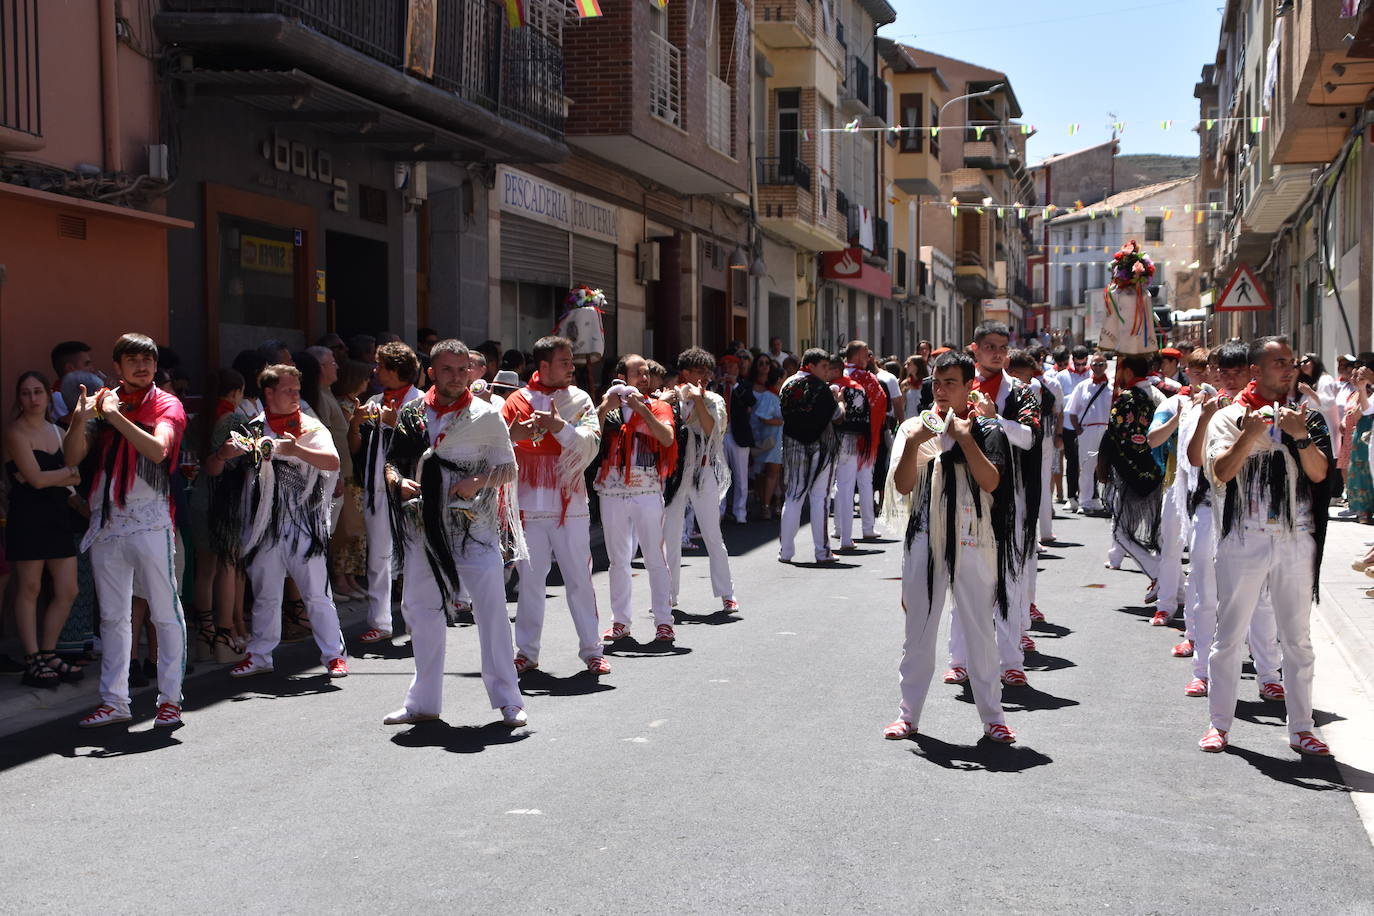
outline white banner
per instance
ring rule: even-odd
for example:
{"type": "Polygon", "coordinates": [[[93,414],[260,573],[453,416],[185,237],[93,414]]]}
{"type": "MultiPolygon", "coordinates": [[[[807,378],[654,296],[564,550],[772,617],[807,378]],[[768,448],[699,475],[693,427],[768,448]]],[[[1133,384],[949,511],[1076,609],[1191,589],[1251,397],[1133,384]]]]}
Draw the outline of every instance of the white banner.
{"type": "Polygon", "coordinates": [[[515,169],[500,165],[497,170],[496,187],[501,210],[551,225],[576,234],[613,243],[618,242],[618,208],[515,169]]]}

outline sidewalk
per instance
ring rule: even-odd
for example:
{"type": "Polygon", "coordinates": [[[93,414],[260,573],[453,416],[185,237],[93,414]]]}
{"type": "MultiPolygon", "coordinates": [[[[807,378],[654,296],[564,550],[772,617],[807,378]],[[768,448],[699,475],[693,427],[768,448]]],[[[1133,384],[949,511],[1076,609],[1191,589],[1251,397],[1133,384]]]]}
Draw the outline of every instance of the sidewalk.
{"type": "Polygon", "coordinates": [[[1343,657],[1352,670],[1367,698],[1374,698],[1374,599],[1365,596],[1365,591],[1374,587],[1374,579],[1351,568],[1351,563],[1362,557],[1369,548],[1367,542],[1374,541],[1374,526],[1365,526],[1351,520],[1337,518],[1333,507],[1325,548],[1321,578],[1321,600],[1314,610],[1330,631],[1343,657]]]}

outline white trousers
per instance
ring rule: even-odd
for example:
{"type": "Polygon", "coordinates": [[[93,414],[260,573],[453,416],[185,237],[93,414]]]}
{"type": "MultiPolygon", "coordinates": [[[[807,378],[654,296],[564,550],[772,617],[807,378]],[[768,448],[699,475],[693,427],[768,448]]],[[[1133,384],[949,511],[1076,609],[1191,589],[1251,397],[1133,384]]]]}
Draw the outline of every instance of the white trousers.
{"type": "Polygon", "coordinates": [[[958,625],[966,635],[969,681],[978,715],[984,724],[1004,723],[994,633],[992,597],[996,574],[976,548],[960,547],[956,578],[951,588],[941,558],[936,559],[934,589],[928,598],[927,559],[930,548],[928,534],[917,534],[903,560],[902,605],[905,615],[905,638],[899,672],[901,698],[899,718],[917,724],[935,674],[938,630],[947,591],[952,589],[955,598],[951,626],[958,625]]]}
{"type": "Polygon", "coordinates": [[[645,494],[634,496],[602,496],[600,502],[602,527],[609,563],[608,578],[613,621],[630,627],[632,620],[632,561],[636,546],[640,547],[649,583],[651,608],[656,625],[673,624],[670,598],[671,580],[667,566],[664,542],[664,508],[661,494],[645,494]]]}
{"type": "Polygon", "coordinates": [[[393,548],[391,524],[387,498],[380,486],[375,496],[377,507],[375,513],[365,505],[363,515],[365,527],[367,559],[366,572],[367,620],[369,627],[388,633],[393,631],[392,589],[393,581],[393,548]]]}
{"type": "Polygon", "coordinates": [[[700,487],[692,487],[690,481],[684,480],[673,500],[664,510],[663,535],[670,578],[670,605],[677,605],[680,592],[682,537],[685,516],[689,507],[693,510],[708,554],[713,594],[719,598],[733,598],[734,592],[728,552],[721,531],[720,498],[719,487],[714,477],[703,471],[700,487]]]}
{"type": "Polygon", "coordinates": [[[1266,584],[1275,613],[1278,636],[1282,640],[1288,727],[1290,734],[1313,729],[1312,694],[1314,654],[1310,637],[1311,595],[1315,546],[1310,535],[1274,535],[1253,531],[1234,532],[1218,543],[1215,564],[1218,605],[1217,634],[1209,655],[1209,702],[1212,727],[1229,732],[1234,717],[1245,637],[1266,584]]]}
{"type": "MultiPolygon", "coordinates": [[[[1004,617],[996,607],[992,595],[992,584],[983,600],[993,621],[996,662],[1002,671],[1024,669],[1024,653],[1020,646],[1020,639],[1029,627],[1028,607],[1024,605],[1020,596],[1024,594],[1024,583],[1016,581],[1008,581],[1009,599],[1008,614],[1004,617]]],[[[955,613],[951,620],[949,639],[949,667],[961,667],[970,671],[971,653],[970,639],[964,630],[964,616],[960,615],[960,596],[956,593],[954,603],[955,613]]]]}
{"type": "Polygon", "coordinates": [[[1104,506],[1099,496],[1094,498],[1097,465],[1101,442],[1108,427],[1104,426],[1085,426],[1078,435],[1079,472],[1079,499],[1081,507],[1087,509],[1100,509],[1104,506]]]}
{"type": "Polygon", "coordinates": [[[860,456],[841,454],[837,459],[835,482],[834,516],[836,524],[836,533],[843,548],[853,546],[853,509],[856,490],[859,498],[863,536],[872,536],[875,532],[875,513],[873,479],[874,465],[871,461],[860,466],[860,456]]]}
{"type": "Polygon", "coordinates": [[[1185,603],[1185,576],[1182,563],[1184,546],[1187,538],[1186,494],[1179,486],[1167,486],[1163,492],[1160,536],[1161,548],[1159,556],[1159,608],[1173,613],[1177,605],[1185,603]]]}
{"type": "MultiPolygon", "coordinates": [[[[405,696],[404,707],[411,714],[439,715],[442,710],[444,662],[448,632],[443,597],[418,538],[411,538],[405,550],[402,613],[410,634],[416,673],[405,696]]],[[[460,579],[465,580],[472,595],[474,620],[478,631],[481,659],[481,674],[491,707],[524,706],[516,675],[510,622],[506,612],[502,558],[497,550],[474,545],[454,558],[460,579]]]]}
{"type": "Polygon", "coordinates": [[[1042,446],[1041,498],[1039,523],[1040,537],[1049,540],[1054,540],[1053,529],[1054,503],[1052,477],[1058,463],[1058,456],[1053,446],[1053,433],[1046,436],[1046,441],[1042,446]]]}
{"type": "MultiPolygon", "coordinates": [[[[832,482],[833,469],[827,469],[818,475],[807,493],[795,497],[785,493],[780,525],[780,543],[779,558],[785,561],[791,561],[794,555],[796,535],[800,526],[801,516],[804,503],[809,504],[810,523],[813,539],[814,556],[817,560],[824,558],[829,552],[826,502],[832,482]]],[[[807,475],[814,473],[817,464],[824,459],[819,455],[813,455],[809,460],[807,475]]]]}
{"type": "Polygon", "coordinates": [[[148,602],[149,615],[157,634],[158,650],[158,705],[167,702],[181,705],[186,649],[186,628],[175,584],[173,530],[169,528],[96,541],[90,548],[90,560],[100,612],[102,651],[100,682],[101,701],[123,715],[128,714],[130,700],[128,682],[129,662],[133,642],[131,605],[135,574],[148,602]]]}
{"type": "Polygon", "coordinates": [[[585,516],[569,516],[560,524],[557,518],[530,519],[523,523],[529,558],[518,563],[519,593],[514,631],[516,651],[532,662],[539,662],[542,629],[545,617],[546,595],[545,589],[552,562],[556,560],[565,586],[568,607],[578,639],[580,657],[583,661],[603,655],[598,609],[592,582],[592,561],[589,518],[585,516]]]}
{"type": "Polygon", "coordinates": [[[737,445],[730,435],[726,435],[724,441],[724,453],[728,463],[732,480],[732,491],[728,494],[719,494],[719,515],[731,514],[737,522],[747,522],[747,503],[749,487],[749,466],[751,453],[749,447],[737,445]],[[727,507],[727,498],[731,505],[727,507]]]}
{"type": "Polygon", "coordinates": [[[323,555],[307,559],[301,553],[293,553],[277,543],[260,548],[246,571],[253,592],[252,632],[246,649],[256,664],[271,664],[273,652],[281,640],[281,609],[285,580],[291,577],[300,593],[323,664],[346,655],[336,607],[329,592],[327,558],[323,555]]]}
{"type": "MultiPolygon", "coordinates": [[[[1161,556],[1143,549],[1139,546],[1131,543],[1118,533],[1114,532],[1112,546],[1109,550],[1108,559],[1114,566],[1119,566],[1123,556],[1129,554],[1151,580],[1159,579],[1161,572],[1161,556]]],[[[1176,608],[1168,607],[1165,592],[1160,589],[1160,608],[1173,612],[1176,608]]]]}

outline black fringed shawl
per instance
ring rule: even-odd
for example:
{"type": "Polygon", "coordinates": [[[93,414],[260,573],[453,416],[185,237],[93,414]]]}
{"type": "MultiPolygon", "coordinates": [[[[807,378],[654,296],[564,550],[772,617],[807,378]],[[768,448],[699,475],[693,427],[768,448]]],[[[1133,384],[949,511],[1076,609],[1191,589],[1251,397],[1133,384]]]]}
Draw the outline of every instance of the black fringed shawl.
{"type": "Polygon", "coordinates": [[[1015,379],[1010,379],[1012,385],[1000,415],[1032,430],[1034,438],[1031,449],[1022,449],[1009,446],[1013,459],[1010,463],[1014,484],[1023,494],[1025,510],[1020,537],[1015,543],[1015,561],[1018,567],[1033,561],[1037,555],[1037,525],[1040,518],[1043,426],[1040,406],[1032,387],[1015,379]]]}
{"type": "MultiPolygon", "coordinates": [[[[956,474],[963,474],[972,493],[976,517],[982,522],[984,507],[981,489],[974,478],[962,447],[957,443],[927,464],[918,485],[918,496],[913,502],[906,532],[906,547],[909,552],[916,533],[930,533],[930,512],[944,511],[945,544],[931,544],[926,556],[928,596],[933,602],[935,584],[935,550],[942,550],[950,584],[954,582],[957,554],[960,546],[958,484],[956,474]],[[937,502],[932,491],[936,462],[942,467],[942,489],[937,502]]],[[[1009,613],[1008,581],[1014,577],[1019,560],[1019,541],[1014,535],[1015,499],[1016,484],[1014,480],[1012,450],[998,421],[979,417],[973,427],[973,436],[978,447],[999,473],[999,484],[992,494],[989,520],[996,547],[996,575],[993,602],[1004,619],[1009,613]]],[[[909,561],[920,562],[921,558],[912,556],[909,561]]]]}
{"type": "Polygon", "coordinates": [[[1124,540],[1152,553],[1159,552],[1164,474],[1148,445],[1148,430],[1155,411],[1154,402],[1147,393],[1134,386],[1120,393],[1112,407],[1108,426],[1098,457],[1110,470],[1115,483],[1112,498],[1113,531],[1124,540]]]}
{"type": "Polygon", "coordinates": [[[785,498],[802,499],[823,473],[827,472],[838,451],[838,438],[832,421],[836,412],[836,402],[829,385],[810,373],[794,376],[782,386],[779,396],[783,421],[783,478],[785,498]]]}
{"type": "MultiPolygon", "coordinates": [[[[223,472],[217,477],[203,476],[208,493],[208,525],[210,537],[209,549],[217,556],[238,567],[242,567],[242,542],[244,521],[243,496],[251,461],[242,455],[225,462],[223,472]]],[[[247,421],[242,415],[231,415],[223,418],[216,426],[211,442],[215,450],[222,446],[232,431],[247,436],[251,435],[247,421]]]]}
{"type": "MultiPolygon", "coordinates": [[[[329,520],[327,483],[332,479],[331,475],[303,468],[287,459],[264,459],[273,461],[270,479],[271,492],[263,493],[261,476],[253,472],[250,460],[240,461],[247,476],[245,487],[246,505],[250,507],[265,507],[269,514],[266,535],[243,552],[242,562],[248,565],[262,548],[275,549],[285,547],[309,559],[326,554],[329,540],[329,520]]],[[[271,435],[265,420],[260,417],[246,423],[246,434],[256,440],[271,435]]],[[[241,524],[246,528],[251,528],[255,516],[250,512],[245,512],[241,524]]]]}
{"type": "Polygon", "coordinates": [[[1288,468],[1284,458],[1285,451],[1291,458],[1296,470],[1295,488],[1297,499],[1308,508],[1312,520],[1314,545],[1312,596],[1314,602],[1319,602],[1320,574],[1328,523],[1331,471],[1334,465],[1329,430],[1320,412],[1308,411],[1307,428],[1314,448],[1319,450],[1327,462],[1327,474],[1321,482],[1312,482],[1302,470],[1297,442],[1285,433],[1281,433],[1281,448],[1252,452],[1239,473],[1226,484],[1219,537],[1223,538],[1243,522],[1250,499],[1241,495],[1242,478],[1256,505],[1277,508],[1276,520],[1288,531],[1293,531],[1296,518],[1295,508],[1288,499],[1288,468]]]}

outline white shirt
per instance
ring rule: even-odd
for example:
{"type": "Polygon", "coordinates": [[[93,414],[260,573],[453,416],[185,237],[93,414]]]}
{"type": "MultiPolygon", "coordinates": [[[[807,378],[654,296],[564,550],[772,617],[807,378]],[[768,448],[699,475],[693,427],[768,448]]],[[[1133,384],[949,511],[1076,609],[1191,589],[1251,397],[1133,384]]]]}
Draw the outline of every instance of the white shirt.
{"type": "Polygon", "coordinates": [[[1066,415],[1076,418],[1075,426],[1079,429],[1096,426],[1106,426],[1110,418],[1110,412],[1112,404],[1111,379],[1105,379],[1100,383],[1089,382],[1077,386],[1069,397],[1066,407],[1066,415]],[[1102,387],[1106,389],[1097,394],[1102,387]],[[1087,403],[1091,400],[1091,406],[1087,403]]]}

